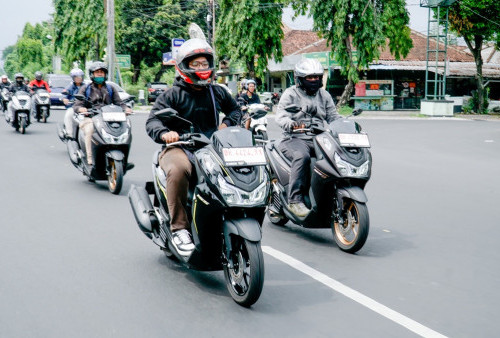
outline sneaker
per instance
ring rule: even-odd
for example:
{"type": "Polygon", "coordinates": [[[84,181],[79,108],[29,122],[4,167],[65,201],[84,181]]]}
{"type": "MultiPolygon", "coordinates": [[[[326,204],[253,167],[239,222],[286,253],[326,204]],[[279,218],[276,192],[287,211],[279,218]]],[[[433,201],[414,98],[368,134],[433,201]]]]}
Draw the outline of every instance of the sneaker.
{"type": "Polygon", "coordinates": [[[298,202],[300,203],[289,203],[288,205],[288,209],[294,214],[299,217],[304,217],[308,215],[310,211],[311,210],[307,208],[303,202],[298,202]]]}
{"type": "Polygon", "coordinates": [[[179,253],[179,254],[184,255],[189,254],[193,251],[195,247],[192,241],[190,233],[186,230],[184,229],[180,229],[182,230],[175,231],[172,235],[172,241],[176,248],[179,253]]]}

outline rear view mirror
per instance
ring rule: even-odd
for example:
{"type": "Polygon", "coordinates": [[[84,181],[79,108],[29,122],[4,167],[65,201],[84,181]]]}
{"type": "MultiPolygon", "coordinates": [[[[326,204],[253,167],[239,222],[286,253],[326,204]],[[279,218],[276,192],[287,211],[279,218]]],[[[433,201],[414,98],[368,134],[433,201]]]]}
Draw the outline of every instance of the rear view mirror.
{"type": "Polygon", "coordinates": [[[296,113],[300,111],[301,109],[301,107],[295,104],[291,104],[287,106],[284,109],[288,112],[292,113],[296,113]]]}
{"type": "Polygon", "coordinates": [[[364,111],[360,108],[353,110],[352,115],[355,116],[359,115],[364,111]]]}
{"type": "Polygon", "coordinates": [[[83,101],[85,100],[85,96],[80,94],[77,94],[73,96],[75,97],[75,98],[79,100],[83,101]]]}
{"type": "Polygon", "coordinates": [[[171,108],[166,108],[155,112],[154,113],[156,117],[162,120],[166,120],[170,119],[174,117],[178,117],[179,114],[178,113],[175,109],[171,108]]]}

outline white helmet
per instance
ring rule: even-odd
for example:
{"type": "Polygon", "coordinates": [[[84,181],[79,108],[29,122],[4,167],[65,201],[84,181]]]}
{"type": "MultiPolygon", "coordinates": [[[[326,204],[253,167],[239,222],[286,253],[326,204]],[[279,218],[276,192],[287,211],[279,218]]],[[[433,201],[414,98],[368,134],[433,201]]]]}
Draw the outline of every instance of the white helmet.
{"type": "Polygon", "coordinates": [[[82,70],[78,68],[75,68],[70,71],[70,75],[74,81],[75,77],[81,77],[83,80],[84,74],[83,70],[82,70]]]}
{"type": "Polygon", "coordinates": [[[323,71],[323,67],[319,61],[315,59],[304,58],[296,64],[294,71],[295,80],[298,87],[306,91],[307,95],[315,95],[318,90],[322,87],[323,71]],[[316,80],[309,81],[305,79],[308,76],[316,76],[320,77],[316,80]]]}
{"type": "Polygon", "coordinates": [[[176,68],[183,80],[187,83],[199,86],[207,86],[213,81],[214,75],[214,55],[212,47],[204,40],[195,38],[196,39],[190,39],[185,42],[179,47],[176,59],[176,68]],[[209,64],[207,69],[190,69],[189,64],[190,60],[201,56],[205,56],[209,64]]]}

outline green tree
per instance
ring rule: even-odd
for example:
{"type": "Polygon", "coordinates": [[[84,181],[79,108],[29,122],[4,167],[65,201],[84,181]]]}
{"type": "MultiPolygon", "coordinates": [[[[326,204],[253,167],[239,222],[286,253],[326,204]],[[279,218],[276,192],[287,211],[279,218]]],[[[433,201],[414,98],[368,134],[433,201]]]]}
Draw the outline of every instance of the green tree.
{"type": "Polygon", "coordinates": [[[338,103],[339,108],[347,103],[354,86],[358,80],[360,71],[368,68],[369,64],[378,59],[381,49],[388,45],[390,52],[398,59],[407,55],[412,47],[412,41],[410,37],[409,17],[404,0],[324,0],[320,1],[310,0],[290,1],[298,13],[305,14],[309,9],[309,14],[313,19],[314,30],[327,40],[328,45],[331,46],[334,58],[341,66],[341,72],[348,78],[348,83],[338,103]],[[354,58],[353,49],[357,52],[354,58]]]}
{"type": "Polygon", "coordinates": [[[262,77],[267,67],[269,57],[273,58],[277,61],[281,61],[283,55],[281,42],[284,36],[281,18],[283,13],[281,0],[243,0],[239,1],[225,0],[220,0],[218,3],[220,7],[220,14],[217,19],[217,27],[215,35],[216,47],[217,54],[228,57],[232,60],[242,60],[245,62],[250,78],[262,77]]]}
{"type": "MultiPolygon", "coordinates": [[[[485,92],[483,73],[482,74],[483,60],[481,54],[484,42],[495,41],[497,49],[500,45],[500,21],[497,20],[500,16],[500,2],[497,0],[462,0],[454,3],[449,9],[449,21],[451,30],[455,32],[464,39],[474,58],[476,66],[476,74],[475,76],[477,88],[477,97],[473,110],[479,113],[485,113],[487,110],[487,96],[485,92]]],[[[441,13],[446,11],[440,11],[441,13]]]]}
{"type": "Polygon", "coordinates": [[[106,25],[103,0],[53,0],[54,4],[55,47],[58,53],[69,63],[79,60],[83,65],[88,58],[92,58],[97,61],[102,58],[105,45],[106,31],[107,27],[106,25]]]}

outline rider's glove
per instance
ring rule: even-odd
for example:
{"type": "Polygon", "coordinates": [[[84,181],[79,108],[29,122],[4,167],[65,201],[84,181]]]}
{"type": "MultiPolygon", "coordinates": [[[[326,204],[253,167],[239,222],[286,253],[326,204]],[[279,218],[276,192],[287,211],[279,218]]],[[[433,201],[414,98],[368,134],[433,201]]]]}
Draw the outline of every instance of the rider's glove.
{"type": "Polygon", "coordinates": [[[296,121],[292,121],[285,127],[287,128],[285,128],[288,133],[292,133],[292,131],[296,128],[298,128],[300,124],[296,121]]]}

